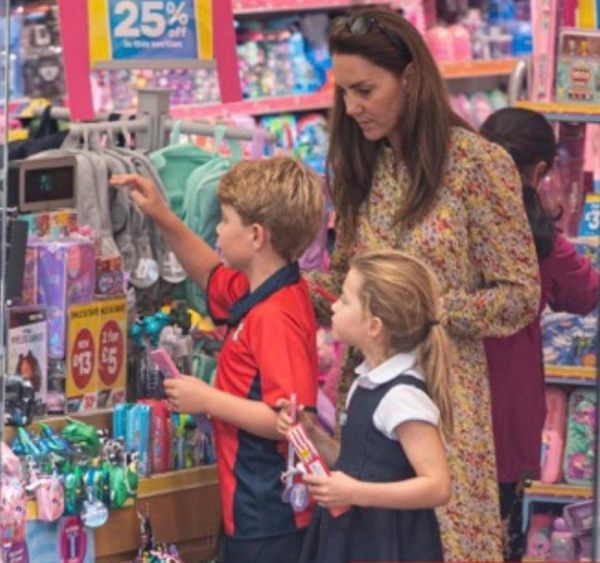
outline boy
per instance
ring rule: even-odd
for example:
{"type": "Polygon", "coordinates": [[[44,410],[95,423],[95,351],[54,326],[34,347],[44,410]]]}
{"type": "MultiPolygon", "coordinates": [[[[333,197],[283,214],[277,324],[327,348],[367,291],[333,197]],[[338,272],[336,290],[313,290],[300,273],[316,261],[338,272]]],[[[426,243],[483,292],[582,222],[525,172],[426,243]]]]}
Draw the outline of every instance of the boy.
{"type": "Polygon", "coordinates": [[[215,322],[227,324],[228,332],[219,360],[214,388],[191,376],[164,381],[171,408],[182,412],[205,413],[213,417],[226,539],[225,546],[225,563],[252,561],[268,563],[295,562],[299,555],[304,529],[309,523],[310,511],[294,513],[290,504],[281,501],[283,486],[280,477],[286,466],[287,445],[276,431],[276,402],[295,393],[300,404],[316,405],[317,387],[316,324],[307,285],[301,278],[297,260],[318,232],[323,217],[323,202],[320,181],[316,175],[292,158],[280,157],[262,161],[242,161],[222,178],[218,192],[223,217],[217,229],[224,265],[213,249],[186,227],[169,208],[150,181],[134,174],[112,177],[113,185],[130,185],[132,199],[159,227],[168,245],[176,254],[188,275],[206,291],[209,312],[215,322]]]}

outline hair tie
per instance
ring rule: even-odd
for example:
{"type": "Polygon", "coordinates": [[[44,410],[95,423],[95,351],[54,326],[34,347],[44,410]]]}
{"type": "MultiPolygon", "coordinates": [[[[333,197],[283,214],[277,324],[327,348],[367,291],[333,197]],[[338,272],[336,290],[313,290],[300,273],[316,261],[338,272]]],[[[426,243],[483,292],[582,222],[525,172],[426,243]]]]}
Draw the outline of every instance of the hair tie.
{"type": "Polygon", "coordinates": [[[435,319],[437,320],[431,320],[427,322],[427,325],[430,327],[436,326],[437,325],[441,325],[440,320],[435,319]]]}

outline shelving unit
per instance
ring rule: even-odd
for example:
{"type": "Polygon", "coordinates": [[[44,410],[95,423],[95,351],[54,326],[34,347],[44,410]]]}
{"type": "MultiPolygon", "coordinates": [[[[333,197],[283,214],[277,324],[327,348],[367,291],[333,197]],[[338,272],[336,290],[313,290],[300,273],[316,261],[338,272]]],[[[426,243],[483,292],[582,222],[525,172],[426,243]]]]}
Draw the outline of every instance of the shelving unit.
{"type": "Polygon", "coordinates": [[[588,499],[593,495],[593,490],[592,486],[579,486],[564,484],[545,484],[535,480],[530,486],[525,489],[523,501],[523,533],[526,533],[529,525],[529,517],[531,513],[532,504],[536,503],[549,504],[567,504],[583,500],[588,499]]]}
{"type": "MultiPolygon", "coordinates": [[[[222,117],[233,114],[241,114],[258,116],[271,114],[325,110],[331,107],[333,95],[331,91],[327,90],[310,94],[252,99],[245,100],[229,104],[218,104],[186,106],[172,106],[171,111],[173,117],[177,119],[206,119],[222,117]]],[[[513,58],[505,59],[479,60],[457,63],[440,63],[440,69],[445,79],[452,80],[510,75],[518,60],[513,58]]]]}
{"type": "MultiPolygon", "coordinates": [[[[221,509],[216,465],[211,465],[153,475],[139,480],[137,499],[121,509],[111,510],[107,524],[95,530],[95,556],[98,563],[132,560],[140,544],[140,527],[136,509],[144,513],[148,510],[152,518],[153,527],[157,541],[167,540],[177,545],[184,561],[195,561],[213,558],[216,554],[218,537],[221,524],[221,509]]],[[[99,428],[111,429],[112,417],[111,408],[87,413],[72,414],[72,418],[82,420],[99,428]]],[[[58,431],[67,423],[68,417],[60,416],[42,420],[58,431]]],[[[37,507],[34,501],[28,501],[27,519],[37,519],[37,507]]],[[[5,436],[9,443],[15,433],[13,427],[7,427],[5,436]]],[[[35,420],[31,429],[38,432],[40,420],[35,420]]]]}
{"type": "Polygon", "coordinates": [[[558,121],[584,123],[600,123],[600,106],[596,104],[591,104],[587,105],[583,104],[545,103],[540,102],[518,101],[516,107],[532,110],[544,114],[547,119],[551,121],[558,121]]]}
{"type": "Polygon", "coordinates": [[[558,384],[563,384],[591,386],[595,385],[597,380],[596,375],[596,369],[592,367],[559,366],[553,365],[545,365],[545,378],[547,383],[558,384]]]}
{"type": "Polygon", "coordinates": [[[525,489],[527,494],[531,499],[536,500],[536,499],[549,502],[562,502],[567,503],[588,498],[593,494],[592,486],[581,486],[565,484],[548,484],[537,481],[533,481],[531,485],[525,489]]]}

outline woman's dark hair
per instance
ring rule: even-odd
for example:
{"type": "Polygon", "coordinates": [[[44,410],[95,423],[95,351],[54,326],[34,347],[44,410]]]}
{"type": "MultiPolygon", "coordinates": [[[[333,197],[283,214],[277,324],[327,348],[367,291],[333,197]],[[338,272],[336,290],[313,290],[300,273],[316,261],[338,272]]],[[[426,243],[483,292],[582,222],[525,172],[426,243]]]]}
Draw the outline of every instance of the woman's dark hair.
{"type": "MultiPolygon", "coordinates": [[[[332,55],[341,54],[359,56],[399,77],[410,63],[414,72],[397,125],[400,136],[402,159],[407,168],[411,181],[404,195],[404,203],[396,220],[419,221],[429,211],[441,186],[449,148],[452,127],[457,126],[472,130],[451,108],[445,84],[435,63],[420,33],[400,14],[384,8],[365,8],[352,11],[349,15],[336,19],[331,26],[329,45],[332,55]]],[[[333,173],[330,183],[332,197],[339,218],[346,233],[351,233],[356,223],[359,207],[369,195],[378,153],[385,140],[374,142],[366,140],[354,119],[347,115],[342,90],[336,87],[334,104],[331,116],[331,139],[328,157],[329,170],[333,173]]]]}
{"type": "Polygon", "coordinates": [[[512,157],[523,179],[523,197],[526,211],[533,234],[538,260],[546,258],[551,252],[556,234],[555,222],[557,217],[552,215],[543,207],[537,190],[530,185],[529,175],[540,161],[546,164],[549,171],[553,165],[557,148],[553,129],[544,116],[531,110],[516,108],[505,108],[495,112],[487,118],[481,127],[480,132],[487,139],[503,147],[512,157]]]}

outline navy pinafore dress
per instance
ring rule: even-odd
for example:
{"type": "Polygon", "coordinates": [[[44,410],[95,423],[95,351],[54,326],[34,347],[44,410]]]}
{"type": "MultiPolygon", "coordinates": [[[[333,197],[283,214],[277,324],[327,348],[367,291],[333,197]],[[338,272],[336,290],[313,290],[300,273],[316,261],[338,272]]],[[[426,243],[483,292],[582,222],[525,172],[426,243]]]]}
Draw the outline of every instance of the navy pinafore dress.
{"type": "MultiPolygon", "coordinates": [[[[347,563],[351,562],[444,561],[438,523],[433,509],[401,510],[354,507],[338,518],[333,518],[326,509],[317,506],[308,530],[300,559],[301,563],[347,563]]],[[[390,381],[371,390],[358,386],[353,393],[341,431],[341,446],[339,458],[333,469],[342,471],[356,479],[369,482],[390,482],[403,480],[414,477],[415,473],[399,442],[388,438],[377,429],[373,422],[373,415],[380,402],[391,388],[397,385],[412,385],[426,392],[425,383],[416,377],[403,373],[390,381]]]]}

